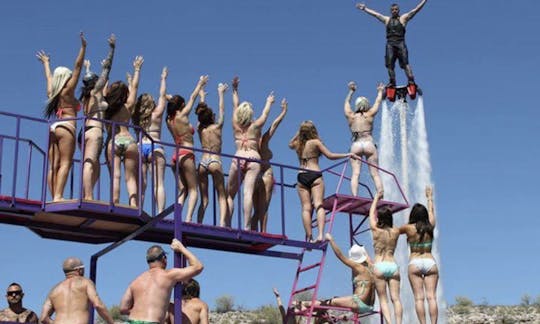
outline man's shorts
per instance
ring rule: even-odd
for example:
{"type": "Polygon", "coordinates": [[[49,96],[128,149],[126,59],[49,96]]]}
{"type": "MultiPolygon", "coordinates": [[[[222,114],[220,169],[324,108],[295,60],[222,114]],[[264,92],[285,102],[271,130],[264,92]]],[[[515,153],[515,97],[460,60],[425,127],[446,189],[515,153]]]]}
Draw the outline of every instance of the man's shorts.
{"type": "Polygon", "coordinates": [[[408,52],[407,47],[404,41],[399,41],[397,42],[387,42],[386,46],[385,65],[388,68],[394,68],[396,59],[399,60],[399,65],[403,70],[409,64],[408,57],[408,52]]]}

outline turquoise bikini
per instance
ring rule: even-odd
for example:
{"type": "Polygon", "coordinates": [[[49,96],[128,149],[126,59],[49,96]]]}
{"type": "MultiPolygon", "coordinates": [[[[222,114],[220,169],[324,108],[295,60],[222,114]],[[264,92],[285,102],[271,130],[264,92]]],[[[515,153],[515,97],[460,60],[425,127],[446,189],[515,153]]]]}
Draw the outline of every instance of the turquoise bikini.
{"type": "Polygon", "coordinates": [[[353,286],[355,290],[358,285],[360,285],[361,291],[357,294],[353,294],[352,298],[354,303],[357,305],[358,311],[360,313],[365,313],[369,312],[373,310],[373,306],[370,306],[364,303],[360,297],[360,296],[364,294],[366,290],[366,286],[369,284],[369,280],[357,280],[355,277],[353,280],[353,286]]]}
{"type": "Polygon", "coordinates": [[[374,264],[375,269],[382,274],[382,275],[385,279],[389,279],[393,277],[398,270],[398,266],[395,262],[389,261],[382,261],[374,264]]]}

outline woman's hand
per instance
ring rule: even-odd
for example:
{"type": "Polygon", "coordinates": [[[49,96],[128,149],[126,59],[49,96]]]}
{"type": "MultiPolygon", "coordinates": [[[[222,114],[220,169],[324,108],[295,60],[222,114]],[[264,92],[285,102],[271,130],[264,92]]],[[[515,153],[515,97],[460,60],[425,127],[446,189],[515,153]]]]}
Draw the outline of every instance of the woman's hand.
{"type": "Polygon", "coordinates": [[[116,36],[113,34],[112,33],[108,39],[109,46],[112,48],[114,48],[116,43],[116,36]]]}
{"type": "Polygon", "coordinates": [[[168,68],[166,67],[164,67],[162,71],[161,77],[162,79],[166,79],[168,75],[168,68]]]}
{"type": "Polygon", "coordinates": [[[229,84],[223,83],[219,83],[218,86],[218,93],[221,93],[222,94],[226,92],[229,86],[227,85],[229,84]]]}
{"type": "Polygon", "coordinates": [[[267,98],[267,103],[272,104],[275,102],[275,98],[274,93],[275,92],[271,91],[267,98]]]}
{"type": "Polygon", "coordinates": [[[84,34],[81,30],[80,35],[81,43],[82,47],[86,47],[87,46],[87,42],[84,36],[84,34]]]}
{"type": "Polygon", "coordinates": [[[238,91],[239,81],[240,83],[239,77],[237,76],[235,76],[232,81],[232,87],[233,91],[238,91]]]}
{"type": "Polygon", "coordinates": [[[136,71],[140,71],[141,68],[144,61],[143,57],[141,56],[136,56],[136,57],[133,62],[133,66],[135,70],[136,71]]]}
{"type": "Polygon", "coordinates": [[[283,98],[281,102],[281,105],[282,111],[287,111],[288,107],[288,103],[286,99],[287,98],[283,98]]]}
{"type": "Polygon", "coordinates": [[[50,56],[47,54],[46,54],[44,50],[41,50],[36,53],[36,55],[37,59],[44,64],[48,64],[50,61],[50,56]]]}
{"type": "Polygon", "coordinates": [[[426,196],[426,197],[428,200],[432,200],[433,196],[433,191],[431,186],[426,186],[425,192],[426,196]]]}
{"type": "Polygon", "coordinates": [[[207,75],[202,75],[201,77],[200,75],[199,82],[200,86],[203,87],[206,85],[209,79],[209,76],[207,75]]]}
{"type": "Polygon", "coordinates": [[[354,81],[350,81],[348,84],[348,86],[349,90],[353,92],[356,91],[356,83],[354,81]]]}

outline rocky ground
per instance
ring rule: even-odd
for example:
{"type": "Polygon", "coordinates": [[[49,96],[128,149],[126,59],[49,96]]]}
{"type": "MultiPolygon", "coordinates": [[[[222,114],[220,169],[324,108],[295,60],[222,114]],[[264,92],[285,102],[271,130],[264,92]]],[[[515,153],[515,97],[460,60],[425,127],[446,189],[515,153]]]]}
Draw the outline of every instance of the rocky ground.
{"type": "MultiPolygon", "coordinates": [[[[540,306],[466,306],[468,307],[453,306],[448,311],[448,324],[512,324],[517,323],[540,324],[540,306]]],[[[223,313],[210,312],[210,323],[223,324],[276,324],[280,323],[278,312],[268,308],[267,310],[247,311],[234,311],[223,313]]],[[[126,323],[121,321],[115,323],[126,323]]],[[[342,322],[345,324],[349,322],[342,322]]]]}
{"type": "MultiPolygon", "coordinates": [[[[521,323],[540,324],[540,307],[536,306],[471,306],[466,308],[452,307],[448,311],[448,324],[506,324],[521,323]]],[[[259,312],[230,312],[222,314],[211,313],[210,323],[233,324],[278,323],[273,320],[267,320],[261,316],[259,312]]]]}
{"type": "Polygon", "coordinates": [[[448,317],[448,324],[459,324],[463,323],[472,324],[495,324],[518,323],[523,323],[540,324],[540,306],[473,306],[463,309],[457,306],[449,308],[448,317]]]}

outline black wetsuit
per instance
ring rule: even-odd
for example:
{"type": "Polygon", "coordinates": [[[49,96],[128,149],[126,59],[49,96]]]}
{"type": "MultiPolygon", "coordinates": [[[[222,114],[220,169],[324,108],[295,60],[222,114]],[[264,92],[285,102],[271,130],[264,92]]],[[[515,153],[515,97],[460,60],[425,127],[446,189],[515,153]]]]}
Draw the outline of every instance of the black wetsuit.
{"type": "MultiPolygon", "coordinates": [[[[394,71],[395,63],[396,59],[399,60],[400,67],[404,70],[409,63],[408,58],[408,52],[407,47],[405,43],[405,36],[406,30],[404,25],[400,22],[399,17],[391,17],[386,27],[387,40],[386,49],[385,64],[389,71],[390,75],[390,79],[395,82],[395,75],[394,71]]],[[[408,76],[410,80],[412,76],[408,76]]]]}

